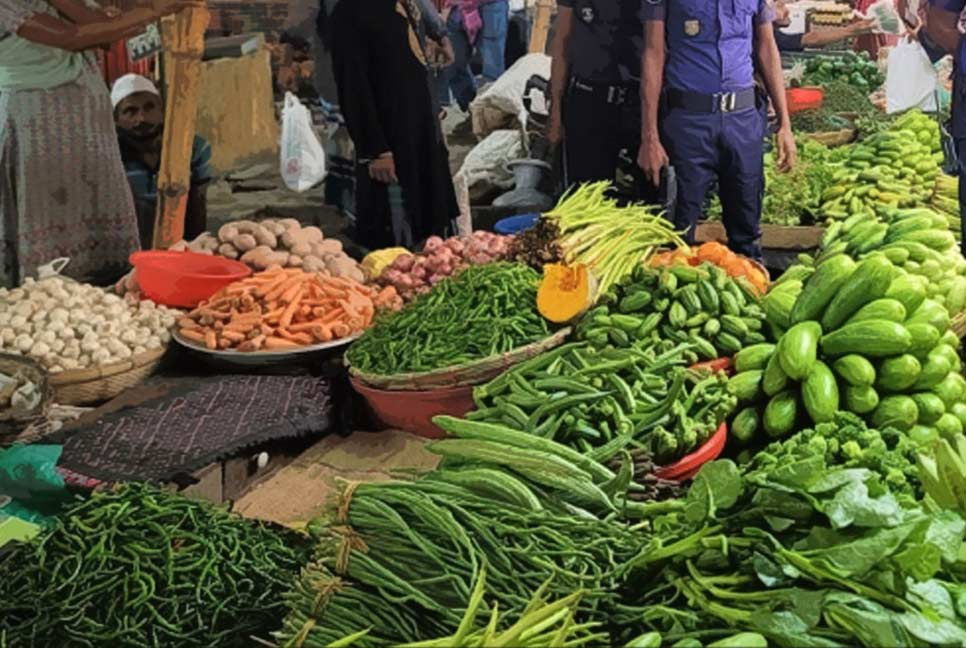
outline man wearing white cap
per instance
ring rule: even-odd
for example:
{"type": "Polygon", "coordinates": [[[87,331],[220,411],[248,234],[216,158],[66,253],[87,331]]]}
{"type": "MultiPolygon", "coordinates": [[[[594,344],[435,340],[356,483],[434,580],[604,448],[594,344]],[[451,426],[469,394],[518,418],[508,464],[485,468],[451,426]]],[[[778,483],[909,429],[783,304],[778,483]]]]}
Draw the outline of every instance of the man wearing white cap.
{"type": "MultiPolygon", "coordinates": [[[[157,197],[157,178],[161,155],[161,136],[164,124],[164,107],[159,91],[149,79],[135,74],[127,74],[114,83],[111,94],[122,159],[136,206],[140,241],[143,248],[150,248],[152,243],[157,197]]],[[[203,138],[195,136],[191,159],[191,177],[184,226],[184,240],[191,240],[207,230],[207,208],[205,188],[212,177],[208,166],[211,156],[211,147],[203,138]]]]}

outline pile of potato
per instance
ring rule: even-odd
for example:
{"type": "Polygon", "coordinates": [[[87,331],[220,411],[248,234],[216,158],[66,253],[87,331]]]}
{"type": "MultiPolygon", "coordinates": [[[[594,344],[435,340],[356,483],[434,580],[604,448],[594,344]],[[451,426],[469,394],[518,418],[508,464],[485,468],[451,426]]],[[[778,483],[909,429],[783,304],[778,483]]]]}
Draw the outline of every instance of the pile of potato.
{"type": "Polygon", "coordinates": [[[164,347],[170,339],[170,331],[180,313],[149,301],[130,304],[123,298],[96,287],[60,277],[52,277],[40,280],[27,279],[22,286],[11,290],[0,288],[0,352],[31,357],[52,373],[114,364],[137,354],[164,347]]]}
{"type": "Polygon", "coordinates": [[[314,226],[304,227],[295,219],[267,219],[260,222],[243,220],[229,223],[221,227],[216,235],[206,232],[193,241],[179,243],[171,249],[178,250],[187,250],[204,254],[216,254],[227,258],[239,260],[257,270],[264,270],[274,265],[285,267],[301,268],[308,272],[320,272],[329,276],[364,282],[367,278],[357,262],[344,253],[342,243],[335,239],[326,239],[320,229],[314,226]]]}

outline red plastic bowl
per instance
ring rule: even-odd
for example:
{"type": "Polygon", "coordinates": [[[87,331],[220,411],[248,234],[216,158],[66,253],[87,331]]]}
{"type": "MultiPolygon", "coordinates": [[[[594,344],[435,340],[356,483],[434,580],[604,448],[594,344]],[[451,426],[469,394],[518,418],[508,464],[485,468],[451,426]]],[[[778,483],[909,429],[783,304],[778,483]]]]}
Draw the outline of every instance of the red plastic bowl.
{"type": "Polygon", "coordinates": [[[166,251],[142,251],[131,254],[130,262],[134,268],[134,278],[143,295],[156,303],[176,308],[193,308],[225,286],[251,275],[252,271],[246,264],[221,257],[188,252],[166,251]]]}
{"type": "Polygon", "coordinates": [[[786,95],[789,113],[792,114],[808,110],[816,110],[822,107],[824,100],[824,90],[820,87],[803,87],[799,88],[793,88],[786,90],[786,95]]]}
{"type": "Polygon", "coordinates": [[[697,363],[689,367],[694,370],[708,370],[714,372],[720,371],[730,375],[732,374],[733,365],[732,358],[728,357],[724,357],[709,361],[697,363]]]}
{"type": "Polygon", "coordinates": [[[448,415],[460,418],[476,408],[472,396],[474,386],[465,386],[427,391],[381,390],[366,385],[353,376],[349,378],[354,389],[364,397],[373,412],[380,422],[389,428],[398,429],[431,439],[443,438],[448,436],[432,422],[432,418],[438,415],[448,415]]]}
{"type": "Polygon", "coordinates": [[[722,423],[715,433],[700,447],[692,453],[685,456],[675,463],[668,466],[657,468],[654,473],[657,478],[672,481],[682,482],[693,478],[704,464],[714,460],[721,454],[726,444],[728,427],[726,423],[722,423]]]}

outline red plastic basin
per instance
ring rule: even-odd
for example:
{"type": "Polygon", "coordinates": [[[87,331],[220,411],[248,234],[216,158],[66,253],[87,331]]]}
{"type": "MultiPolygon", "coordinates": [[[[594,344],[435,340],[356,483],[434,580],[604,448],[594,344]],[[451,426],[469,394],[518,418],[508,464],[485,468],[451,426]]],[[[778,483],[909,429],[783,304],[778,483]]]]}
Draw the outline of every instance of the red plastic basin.
{"type": "Polygon", "coordinates": [[[660,479],[682,482],[693,478],[704,464],[714,460],[721,454],[726,444],[728,427],[726,423],[722,423],[713,435],[700,447],[692,453],[685,456],[675,463],[668,466],[664,466],[656,469],[654,475],[660,479]]]}
{"type": "Polygon", "coordinates": [[[816,110],[822,107],[824,100],[824,89],[820,87],[803,87],[799,88],[791,88],[786,90],[786,95],[789,113],[792,114],[808,110],[816,110]]]}
{"type": "Polygon", "coordinates": [[[143,295],[156,303],[177,308],[193,308],[226,286],[252,274],[252,270],[243,263],[221,257],[188,252],[166,251],[141,251],[131,254],[130,262],[134,268],[134,278],[143,295]]]}
{"type": "Polygon", "coordinates": [[[689,367],[693,370],[708,370],[714,372],[723,372],[730,376],[733,372],[733,365],[732,358],[728,357],[724,357],[709,361],[697,363],[689,367]]]}
{"type": "Polygon", "coordinates": [[[465,386],[427,391],[381,390],[366,385],[353,376],[349,378],[354,389],[364,397],[373,412],[380,422],[389,428],[398,429],[431,439],[445,438],[445,432],[432,423],[432,418],[438,415],[448,415],[460,418],[476,408],[472,396],[474,386],[465,386]]]}

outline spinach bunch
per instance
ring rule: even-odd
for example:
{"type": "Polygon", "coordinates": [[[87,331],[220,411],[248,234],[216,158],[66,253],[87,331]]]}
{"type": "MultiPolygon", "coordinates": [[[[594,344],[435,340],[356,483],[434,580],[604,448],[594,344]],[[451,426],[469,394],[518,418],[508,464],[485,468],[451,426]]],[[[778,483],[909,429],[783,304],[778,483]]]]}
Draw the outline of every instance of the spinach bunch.
{"type": "MultiPolygon", "coordinates": [[[[760,633],[774,646],[791,647],[966,645],[966,590],[960,558],[966,524],[957,512],[922,506],[891,491],[888,471],[854,466],[844,443],[834,452],[814,439],[824,438],[820,431],[809,437],[790,440],[788,448],[771,447],[766,458],[742,470],[729,460],[716,461],[702,468],[678,512],[652,520],[653,537],[626,566],[629,586],[619,622],[628,625],[627,635],[646,630],[661,632],[665,641],[707,641],[739,631],[760,633]]],[[[847,434],[864,435],[860,426],[839,425],[847,434]]]]}

